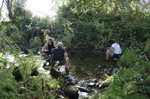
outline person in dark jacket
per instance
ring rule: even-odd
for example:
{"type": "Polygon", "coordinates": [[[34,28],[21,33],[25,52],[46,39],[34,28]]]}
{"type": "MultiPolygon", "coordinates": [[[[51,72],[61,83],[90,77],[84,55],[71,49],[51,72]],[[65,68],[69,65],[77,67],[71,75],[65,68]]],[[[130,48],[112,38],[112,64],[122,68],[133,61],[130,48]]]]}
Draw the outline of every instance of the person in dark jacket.
{"type": "Polygon", "coordinates": [[[67,68],[69,60],[67,52],[65,51],[65,47],[64,47],[62,42],[58,42],[56,50],[55,48],[52,55],[52,66],[56,66],[55,65],[57,61],[59,62],[58,65],[65,65],[67,68]]]}
{"type": "Polygon", "coordinates": [[[50,55],[51,55],[53,51],[57,46],[55,41],[53,41],[51,37],[47,39],[49,40],[47,41],[42,49],[42,52],[44,52],[44,54],[46,57],[46,58],[50,55]],[[47,51],[46,49],[47,47],[47,51]]]}

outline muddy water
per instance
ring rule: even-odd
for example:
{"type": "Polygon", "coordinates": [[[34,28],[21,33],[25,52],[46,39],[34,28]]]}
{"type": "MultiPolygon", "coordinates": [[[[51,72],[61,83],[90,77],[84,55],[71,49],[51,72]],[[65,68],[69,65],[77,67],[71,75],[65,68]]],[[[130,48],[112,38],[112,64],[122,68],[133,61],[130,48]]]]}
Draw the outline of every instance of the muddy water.
{"type": "Polygon", "coordinates": [[[101,53],[96,53],[88,51],[75,51],[77,52],[73,52],[69,54],[70,62],[70,69],[69,69],[71,74],[75,77],[80,80],[85,79],[95,79],[93,78],[99,79],[103,79],[105,78],[104,73],[106,73],[107,69],[113,66],[115,64],[111,61],[105,61],[105,54],[101,53]]]}

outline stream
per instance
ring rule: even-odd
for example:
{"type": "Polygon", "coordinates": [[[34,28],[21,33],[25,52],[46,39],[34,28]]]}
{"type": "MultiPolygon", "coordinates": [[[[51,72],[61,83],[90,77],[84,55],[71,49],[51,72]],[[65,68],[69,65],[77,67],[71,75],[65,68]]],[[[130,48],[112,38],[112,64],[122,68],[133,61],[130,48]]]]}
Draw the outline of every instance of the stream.
{"type": "Polygon", "coordinates": [[[80,80],[87,79],[96,79],[94,78],[98,79],[96,80],[105,79],[104,73],[106,73],[106,70],[113,66],[113,62],[111,61],[105,61],[105,54],[101,53],[94,52],[84,51],[77,51],[69,54],[70,64],[70,69],[69,69],[72,75],[74,75],[74,77],[80,80]]]}
{"type": "MultiPolygon", "coordinates": [[[[113,62],[111,61],[105,61],[105,55],[104,53],[100,53],[89,51],[74,51],[69,53],[69,73],[68,77],[74,81],[76,81],[76,83],[74,83],[74,85],[82,88],[87,90],[91,90],[88,92],[80,91],[78,92],[79,96],[78,99],[83,99],[83,97],[89,98],[93,95],[99,91],[99,89],[95,87],[88,87],[90,86],[86,83],[89,81],[94,80],[100,81],[101,80],[105,80],[106,78],[104,74],[109,72],[107,72],[109,68],[113,67],[113,62]]],[[[37,60],[37,63],[41,63],[40,68],[38,68],[39,72],[43,72],[47,74],[51,73],[50,72],[49,70],[45,70],[42,66],[43,66],[44,60],[43,60],[39,57],[41,56],[34,56],[40,58],[39,60],[37,60]]],[[[10,53],[6,53],[6,58],[12,62],[13,62],[14,58],[14,56],[10,55],[8,54],[10,53]]]]}
{"type": "Polygon", "coordinates": [[[106,78],[104,74],[104,73],[108,73],[108,71],[107,70],[112,67],[114,66],[112,65],[114,65],[112,61],[105,61],[105,55],[104,53],[88,51],[74,51],[76,52],[72,52],[69,54],[70,64],[70,68],[69,66],[70,75],[74,78],[72,79],[76,79],[80,81],[76,84],[76,86],[80,86],[86,89],[89,89],[93,91],[89,93],[83,92],[80,91],[79,94],[79,99],[84,99],[81,97],[85,97],[90,98],[91,96],[99,91],[99,89],[95,87],[89,87],[87,83],[88,81],[95,80],[99,81],[107,79],[106,78]]]}

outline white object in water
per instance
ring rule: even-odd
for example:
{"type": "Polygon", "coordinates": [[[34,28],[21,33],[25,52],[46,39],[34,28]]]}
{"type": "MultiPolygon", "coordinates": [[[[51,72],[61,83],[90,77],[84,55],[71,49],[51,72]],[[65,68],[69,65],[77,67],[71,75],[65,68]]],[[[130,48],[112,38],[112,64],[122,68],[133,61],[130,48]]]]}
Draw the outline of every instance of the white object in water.
{"type": "Polygon", "coordinates": [[[59,71],[61,72],[65,72],[65,66],[63,65],[59,67],[59,71]]]}

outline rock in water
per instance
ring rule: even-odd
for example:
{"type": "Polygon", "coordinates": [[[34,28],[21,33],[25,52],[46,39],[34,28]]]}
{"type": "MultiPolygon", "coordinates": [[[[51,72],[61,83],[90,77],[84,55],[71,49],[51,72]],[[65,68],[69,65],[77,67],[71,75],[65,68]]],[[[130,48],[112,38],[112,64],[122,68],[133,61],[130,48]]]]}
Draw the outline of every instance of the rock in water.
{"type": "Polygon", "coordinates": [[[90,90],[84,87],[76,86],[80,91],[85,92],[90,92],[90,90]]]}
{"type": "Polygon", "coordinates": [[[86,84],[90,87],[94,87],[96,84],[92,82],[86,84]]]}
{"type": "Polygon", "coordinates": [[[98,85],[100,89],[103,88],[104,88],[110,84],[114,79],[114,78],[115,77],[111,76],[109,78],[104,81],[103,81],[98,85]]]}
{"type": "Polygon", "coordinates": [[[51,69],[50,71],[50,75],[55,78],[58,78],[59,76],[59,72],[54,69],[51,69]]]}
{"type": "Polygon", "coordinates": [[[71,99],[77,99],[79,95],[78,93],[79,89],[76,87],[72,85],[68,86],[64,89],[64,91],[65,95],[69,97],[71,99]]]}

